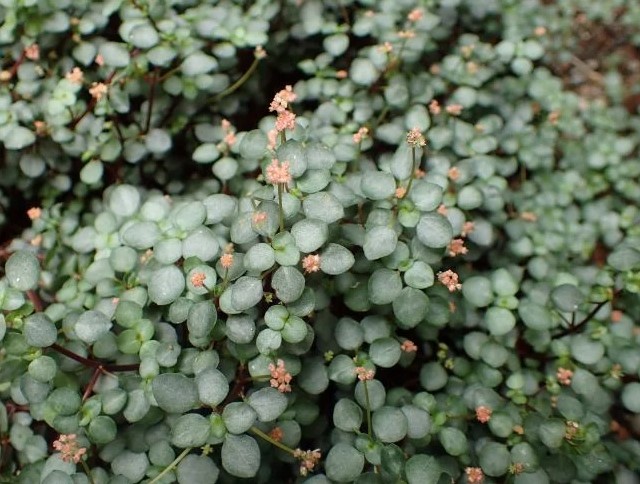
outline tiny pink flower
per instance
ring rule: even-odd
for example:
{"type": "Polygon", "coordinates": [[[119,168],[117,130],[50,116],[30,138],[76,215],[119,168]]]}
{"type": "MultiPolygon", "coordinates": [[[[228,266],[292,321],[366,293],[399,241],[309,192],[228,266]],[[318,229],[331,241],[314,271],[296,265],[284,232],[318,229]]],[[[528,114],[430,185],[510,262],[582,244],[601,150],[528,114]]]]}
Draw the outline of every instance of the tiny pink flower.
{"type": "Polygon", "coordinates": [[[430,102],[429,106],[429,110],[431,114],[438,115],[441,111],[441,107],[438,101],[434,99],[430,102]]]}
{"type": "Polygon", "coordinates": [[[267,55],[266,51],[265,50],[262,45],[258,45],[254,50],[254,57],[257,59],[262,59],[266,57],[267,55]]]}
{"type": "Polygon", "coordinates": [[[290,373],[286,370],[285,365],[283,360],[279,359],[277,361],[277,366],[272,363],[268,366],[270,373],[271,378],[270,383],[271,387],[276,388],[279,392],[284,393],[291,392],[291,388],[290,384],[292,377],[290,373]]]}
{"type": "Polygon", "coordinates": [[[414,173],[414,177],[417,179],[421,179],[425,177],[426,176],[426,172],[423,170],[419,168],[417,168],[414,173]]]}
{"type": "Polygon", "coordinates": [[[441,215],[446,216],[448,212],[448,211],[445,205],[444,204],[440,204],[437,209],[436,211],[441,215]]]}
{"type": "Polygon", "coordinates": [[[267,148],[270,150],[275,150],[277,143],[278,131],[275,129],[271,129],[267,134],[268,141],[267,148]]]}
{"type": "Polygon", "coordinates": [[[454,181],[458,180],[460,176],[460,171],[458,167],[451,167],[448,171],[447,176],[448,174],[448,178],[454,181]]]}
{"type": "Polygon", "coordinates": [[[274,440],[278,442],[279,442],[283,439],[284,434],[281,428],[277,426],[270,431],[268,435],[274,440]]]}
{"type": "Polygon", "coordinates": [[[492,409],[488,407],[484,406],[480,406],[476,408],[476,418],[479,422],[483,423],[487,423],[490,419],[492,414],[492,409]]]}
{"type": "Polygon", "coordinates": [[[466,467],[465,470],[466,475],[468,484],[482,484],[484,479],[484,475],[482,469],[478,467],[466,467]]]}
{"type": "Polygon", "coordinates": [[[537,219],[537,215],[534,213],[529,211],[525,211],[520,214],[520,218],[525,221],[530,222],[535,222],[537,219]]]}
{"type": "Polygon", "coordinates": [[[417,147],[421,147],[426,145],[426,140],[424,136],[420,132],[419,128],[416,127],[411,129],[407,135],[406,139],[408,144],[415,148],[417,147]]]}
{"type": "Polygon", "coordinates": [[[287,110],[283,110],[278,114],[275,125],[275,129],[279,132],[286,130],[295,130],[295,123],[296,115],[292,112],[287,110]]]}
{"type": "Polygon", "coordinates": [[[419,8],[415,8],[407,15],[407,19],[411,22],[417,22],[422,18],[424,14],[423,10],[419,8]]]}
{"type": "Polygon", "coordinates": [[[454,257],[457,255],[463,255],[468,253],[468,249],[464,245],[464,239],[452,239],[448,247],[448,252],[449,256],[454,257]]]}
{"type": "Polygon", "coordinates": [[[357,132],[353,135],[353,140],[355,144],[361,143],[362,140],[368,136],[369,130],[367,127],[360,127],[357,132]]]}
{"type": "Polygon", "coordinates": [[[398,31],[397,34],[399,38],[406,39],[410,39],[415,37],[415,32],[411,30],[406,30],[404,31],[398,31]]]}
{"type": "Polygon", "coordinates": [[[391,43],[387,41],[377,47],[378,50],[383,53],[388,53],[392,52],[393,48],[392,44],[391,43]]]}
{"type": "Polygon", "coordinates": [[[446,106],[445,111],[449,114],[453,116],[457,116],[461,114],[463,107],[462,105],[458,104],[453,104],[446,106]]]}
{"type": "Polygon", "coordinates": [[[259,225],[263,223],[267,220],[267,213],[263,211],[257,211],[259,212],[254,212],[252,216],[252,221],[255,225],[259,225]]]}
{"type": "Polygon", "coordinates": [[[307,273],[318,272],[320,269],[320,256],[316,254],[310,254],[303,258],[302,262],[302,266],[306,274],[307,273]]]}
{"type": "Polygon", "coordinates": [[[204,273],[200,272],[196,272],[191,276],[190,280],[191,284],[195,287],[203,287],[206,279],[206,275],[204,273]]]}
{"type": "Polygon", "coordinates": [[[40,136],[44,136],[48,134],[48,127],[45,121],[39,120],[35,120],[33,124],[37,135],[40,136]]]}
{"type": "Polygon", "coordinates": [[[454,292],[461,289],[462,285],[458,279],[458,274],[451,270],[449,270],[442,272],[438,272],[437,276],[440,283],[446,286],[450,292],[454,292]]]}
{"type": "Polygon", "coordinates": [[[302,477],[307,476],[309,471],[312,471],[321,458],[321,454],[319,448],[312,451],[303,451],[299,448],[295,450],[293,456],[301,461],[300,468],[300,473],[302,477]]]}
{"type": "Polygon", "coordinates": [[[93,82],[92,85],[89,90],[90,95],[97,101],[99,101],[103,96],[107,94],[108,89],[107,85],[103,83],[93,82]]]}
{"type": "Polygon", "coordinates": [[[66,73],[65,77],[70,83],[75,84],[82,84],[82,83],[84,79],[84,74],[82,70],[78,67],[74,67],[71,71],[66,73]]]}
{"type": "Polygon", "coordinates": [[[401,350],[404,352],[408,353],[417,352],[417,347],[413,341],[406,339],[401,345],[401,350]]]}
{"type": "Polygon", "coordinates": [[[225,135],[225,136],[223,140],[229,147],[233,146],[236,142],[237,140],[236,135],[234,132],[230,132],[225,135]]]}
{"type": "Polygon", "coordinates": [[[355,372],[359,380],[364,381],[368,381],[373,380],[375,374],[374,370],[368,370],[361,366],[359,366],[355,368],[355,372]]]}
{"type": "Polygon", "coordinates": [[[473,232],[474,228],[474,222],[470,221],[468,221],[463,224],[462,232],[461,230],[461,236],[464,237],[473,232]]]}
{"type": "Polygon", "coordinates": [[[279,184],[288,184],[292,179],[289,169],[290,165],[288,161],[281,162],[274,158],[271,163],[267,166],[266,171],[266,179],[267,183],[276,185],[279,184]]]}
{"type": "Polygon", "coordinates": [[[399,199],[401,199],[405,197],[407,191],[406,187],[404,187],[400,186],[402,187],[397,187],[395,191],[395,197],[399,199]]]}
{"type": "Polygon", "coordinates": [[[226,253],[221,256],[220,261],[221,266],[225,269],[229,269],[233,264],[234,257],[232,253],[226,253]]]}
{"type": "Polygon", "coordinates": [[[558,368],[556,376],[560,384],[567,386],[571,384],[571,380],[573,375],[573,371],[572,370],[560,367],[561,368],[558,368]]]}
{"type": "Polygon", "coordinates": [[[53,442],[53,447],[61,453],[61,459],[66,462],[72,462],[77,463],[81,460],[82,456],[86,454],[86,448],[80,447],[77,441],[75,434],[61,434],[58,439],[53,442]]]}
{"type": "Polygon", "coordinates": [[[344,79],[348,77],[348,72],[345,70],[338,70],[337,72],[336,70],[335,77],[338,79],[344,79]]]}
{"type": "Polygon", "coordinates": [[[287,85],[285,88],[277,93],[270,104],[269,111],[274,111],[280,113],[288,108],[289,104],[295,101],[297,97],[293,90],[291,85],[287,85]]]}
{"type": "Polygon", "coordinates": [[[99,66],[103,66],[104,64],[104,59],[102,55],[103,54],[100,54],[96,55],[94,62],[99,66]]]}
{"type": "Polygon", "coordinates": [[[42,209],[38,207],[33,207],[28,210],[27,211],[27,215],[32,221],[40,218],[42,213],[42,209]]]}
{"type": "Polygon", "coordinates": [[[26,47],[24,50],[25,57],[30,60],[35,61],[39,59],[40,57],[40,50],[38,44],[34,43],[26,47]]]}

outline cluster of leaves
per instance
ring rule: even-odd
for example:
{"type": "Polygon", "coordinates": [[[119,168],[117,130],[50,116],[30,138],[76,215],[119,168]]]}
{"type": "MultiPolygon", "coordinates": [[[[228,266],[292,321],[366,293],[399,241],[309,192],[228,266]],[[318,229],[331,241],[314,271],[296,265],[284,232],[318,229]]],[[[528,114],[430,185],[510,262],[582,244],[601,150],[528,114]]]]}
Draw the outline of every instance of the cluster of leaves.
{"type": "Polygon", "coordinates": [[[566,89],[545,64],[545,47],[558,50],[543,21],[557,9],[530,2],[392,1],[216,2],[56,2],[56,6],[28,1],[0,3],[5,20],[0,35],[12,59],[0,81],[7,115],[0,130],[8,170],[1,182],[29,192],[48,177],[41,205],[28,211],[33,224],[0,252],[5,261],[0,287],[0,419],[2,476],[17,483],[178,483],[251,482],[464,483],[634,482],[640,456],[637,416],[640,411],[640,242],[639,121],[614,100],[592,101],[566,89]],[[290,75],[296,66],[300,80],[259,107],[265,116],[247,121],[260,79],[290,75]],[[187,158],[212,169],[206,177],[190,177],[187,158]],[[243,75],[240,48],[250,56],[243,75]],[[69,190],[74,193],[61,202],[54,195],[69,190]],[[86,82],[70,75],[79,65],[86,82]]]}

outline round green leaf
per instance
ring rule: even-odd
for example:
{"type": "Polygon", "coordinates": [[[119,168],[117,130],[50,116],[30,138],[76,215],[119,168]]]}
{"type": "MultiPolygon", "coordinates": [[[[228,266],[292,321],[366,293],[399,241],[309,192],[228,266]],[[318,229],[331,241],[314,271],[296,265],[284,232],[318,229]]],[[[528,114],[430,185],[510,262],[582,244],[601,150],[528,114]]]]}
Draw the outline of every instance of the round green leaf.
{"type": "Polygon", "coordinates": [[[116,187],[110,192],[109,201],[109,207],[114,214],[124,217],[128,217],[134,214],[138,210],[140,203],[140,195],[138,191],[134,186],[123,184],[116,187]]]}
{"type": "Polygon", "coordinates": [[[156,304],[161,305],[167,305],[173,302],[181,295],[185,288],[185,279],[182,271],[172,264],[161,268],[153,272],[148,283],[148,291],[149,299],[156,304]]]}
{"type": "Polygon", "coordinates": [[[222,467],[233,476],[241,478],[253,478],[257,473],[260,466],[260,450],[257,443],[252,437],[245,435],[239,435],[227,434],[222,445],[221,454],[222,467]]]}
{"type": "Polygon", "coordinates": [[[278,268],[272,277],[272,287],[275,291],[276,297],[286,304],[296,301],[301,296],[305,286],[305,278],[295,267],[287,266],[283,266],[278,268]]]}
{"type": "Polygon", "coordinates": [[[173,423],[171,431],[171,444],[180,448],[195,447],[199,447],[205,444],[210,434],[210,426],[208,420],[199,414],[190,413],[182,415],[173,423]]]}
{"type": "Polygon", "coordinates": [[[234,308],[239,311],[244,311],[257,305],[262,300],[263,294],[263,290],[262,281],[258,278],[247,276],[241,276],[231,287],[231,301],[234,308]]]}
{"type": "Polygon", "coordinates": [[[325,470],[328,478],[335,482],[344,483],[351,482],[361,475],[364,465],[365,460],[363,454],[349,444],[340,442],[330,449],[325,461],[325,470]]]}
{"type": "Polygon", "coordinates": [[[395,179],[390,173],[374,170],[364,171],[361,180],[361,189],[366,197],[372,200],[381,200],[387,198],[393,197],[395,193],[396,187],[395,179]]]}
{"type": "Polygon", "coordinates": [[[408,428],[407,420],[405,415],[399,408],[387,406],[384,406],[374,412],[372,418],[372,424],[373,430],[377,438],[382,442],[388,443],[393,442],[397,442],[401,440],[406,436],[408,428]]]}
{"type": "Polygon", "coordinates": [[[102,57],[106,65],[112,67],[125,67],[129,65],[130,60],[130,56],[125,44],[114,42],[104,42],[99,48],[99,53],[102,57]]]}
{"type": "Polygon", "coordinates": [[[274,420],[280,416],[285,410],[288,404],[287,398],[275,388],[267,387],[254,392],[248,397],[247,402],[256,412],[258,417],[258,420],[262,422],[269,422],[274,420]]]}
{"type": "Polygon", "coordinates": [[[213,459],[205,455],[188,454],[178,465],[176,471],[176,476],[179,484],[192,484],[196,483],[203,484],[215,484],[219,476],[219,470],[213,459]]]}
{"type": "Polygon", "coordinates": [[[56,342],[57,336],[57,329],[55,325],[48,316],[43,313],[36,313],[25,318],[23,329],[23,334],[26,342],[31,346],[43,348],[50,346],[56,342]]]}
{"type": "Polygon", "coordinates": [[[394,230],[385,226],[376,226],[366,231],[363,247],[365,257],[369,260],[376,260],[393,253],[397,245],[398,237],[394,230]]]}
{"type": "Polygon", "coordinates": [[[197,385],[193,380],[181,374],[175,373],[165,373],[157,376],[153,379],[152,386],[153,395],[159,407],[166,412],[179,414],[184,413],[198,405],[199,398],[197,385]]]}
{"type": "Polygon", "coordinates": [[[336,404],[333,411],[333,422],[336,427],[346,432],[352,432],[359,429],[362,424],[363,416],[363,412],[361,407],[351,400],[346,398],[341,398],[336,404]]]}
{"type": "Polygon", "coordinates": [[[400,344],[395,338],[381,338],[374,341],[370,346],[369,351],[369,355],[373,363],[378,367],[389,368],[393,367],[399,360],[402,354],[400,344]]]}
{"type": "Polygon", "coordinates": [[[630,411],[636,413],[640,413],[640,383],[634,382],[626,384],[622,391],[621,395],[621,399],[624,406],[626,408],[630,411]]]}
{"type": "Polygon", "coordinates": [[[424,245],[430,248],[444,248],[449,244],[453,236],[453,230],[451,224],[448,219],[438,213],[424,213],[421,217],[416,228],[417,237],[424,245]]]}
{"type": "Polygon", "coordinates": [[[307,218],[317,219],[329,224],[338,221],[344,217],[344,208],[338,199],[330,193],[326,192],[319,192],[308,195],[304,200],[302,204],[304,213],[307,218]]]}
{"type": "Polygon", "coordinates": [[[425,317],[429,308],[429,297],[421,291],[410,287],[405,287],[400,293],[398,297],[394,299],[392,304],[394,314],[398,320],[401,328],[406,329],[414,327],[420,323],[425,317]]]}
{"type": "Polygon", "coordinates": [[[229,383],[223,373],[214,368],[207,368],[196,375],[195,380],[197,387],[198,395],[200,402],[211,407],[214,407],[221,403],[226,397],[229,392],[229,383]]]}
{"type": "Polygon", "coordinates": [[[438,208],[438,206],[442,203],[443,189],[439,185],[421,180],[415,181],[409,193],[409,197],[418,209],[424,212],[430,212],[438,208]]]}
{"type": "Polygon", "coordinates": [[[553,325],[553,321],[550,313],[545,307],[528,300],[522,300],[518,307],[518,312],[526,326],[532,329],[540,331],[550,329],[553,325]]]}
{"type": "Polygon", "coordinates": [[[466,435],[459,429],[452,427],[446,427],[441,430],[439,434],[439,439],[446,452],[450,455],[455,456],[459,456],[467,452],[468,448],[468,443],[466,435]]]}
{"type": "Polygon", "coordinates": [[[514,328],[516,323],[516,319],[512,312],[507,309],[499,307],[490,307],[485,314],[485,321],[490,333],[495,336],[500,336],[506,334],[514,328]]]}
{"type": "Polygon", "coordinates": [[[576,312],[585,299],[582,292],[575,286],[571,284],[561,284],[553,289],[551,292],[551,300],[558,310],[566,312],[576,312]]]}
{"type": "Polygon", "coordinates": [[[570,347],[571,349],[571,353],[574,359],[586,365],[592,365],[598,363],[604,356],[605,352],[605,348],[601,341],[591,339],[588,335],[580,334],[572,338],[570,347]]]}
{"type": "Polygon", "coordinates": [[[250,429],[254,424],[257,418],[257,413],[250,405],[244,402],[232,402],[225,406],[222,414],[222,418],[228,431],[233,434],[242,434],[250,429]]]}
{"type": "Polygon", "coordinates": [[[349,270],[355,262],[355,259],[352,253],[346,248],[338,244],[329,243],[320,256],[320,269],[325,273],[331,275],[336,275],[341,274],[349,270]]]}
{"type": "Polygon", "coordinates": [[[483,446],[478,455],[480,465],[484,473],[489,476],[494,477],[502,476],[508,471],[511,461],[511,457],[509,451],[505,445],[493,442],[489,442],[483,446]]]}
{"type": "Polygon", "coordinates": [[[40,275],[40,266],[37,259],[33,253],[21,250],[15,252],[10,256],[5,265],[5,270],[7,279],[10,285],[17,290],[24,291],[36,289],[40,275]]]}
{"type": "Polygon", "coordinates": [[[402,281],[399,272],[384,268],[381,268],[372,273],[368,282],[368,293],[370,301],[375,304],[381,305],[390,303],[399,296],[402,290],[402,281]]]}
{"type": "Polygon", "coordinates": [[[442,470],[438,462],[434,457],[421,454],[413,456],[407,460],[405,467],[405,473],[407,478],[408,484],[414,484],[437,483],[442,473],[442,470]]]}
{"type": "Polygon", "coordinates": [[[91,345],[111,329],[112,324],[107,316],[101,312],[92,310],[84,312],[77,320],[74,327],[74,330],[79,339],[91,345]]]}
{"type": "Polygon", "coordinates": [[[313,219],[304,219],[295,223],[291,229],[291,234],[295,240],[296,247],[301,251],[307,253],[313,252],[319,248],[326,242],[328,235],[328,229],[327,224],[319,220],[313,219]]]}

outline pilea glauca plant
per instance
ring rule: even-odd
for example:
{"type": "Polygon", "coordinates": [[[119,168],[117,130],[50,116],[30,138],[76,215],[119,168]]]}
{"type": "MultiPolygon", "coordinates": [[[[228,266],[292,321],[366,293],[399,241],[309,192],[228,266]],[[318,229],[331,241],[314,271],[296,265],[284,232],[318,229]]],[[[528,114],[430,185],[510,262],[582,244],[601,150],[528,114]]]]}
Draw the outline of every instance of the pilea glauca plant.
{"type": "MultiPolygon", "coordinates": [[[[580,25],[609,26],[623,2],[535,2],[455,0],[151,1],[45,2],[0,0],[2,64],[0,75],[1,205],[7,241],[0,247],[0,480],[19,484],[254,483],[461,484],[638,483],[640,455],[640,205],[639,117],[631,104],[635,94],[615,60],[598,70],[581,58],[580,25]]],[[[638,45],[637,7],[625,6],[625,43],[638,45]]]]}

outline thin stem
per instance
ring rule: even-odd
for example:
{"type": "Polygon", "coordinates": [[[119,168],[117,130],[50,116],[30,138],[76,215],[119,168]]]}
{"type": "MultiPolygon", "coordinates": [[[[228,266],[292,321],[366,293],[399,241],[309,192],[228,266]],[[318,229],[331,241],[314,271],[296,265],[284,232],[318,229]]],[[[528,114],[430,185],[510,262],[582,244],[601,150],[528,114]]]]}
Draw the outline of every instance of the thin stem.
{"type": "Polygon", "coordinates": [[[610,300],[606,300],[599,303],[587,314],[583,320],[576,324],[568,327],[558,333],[551,338],[553,339],[558,339],[578,331],[589,322],[602,307],[606,304],[610,302],[610,300]]]}
{"type": "Polygon", "coordinates": [[[103,367],[101,366],[96,367],[82,397],[83,402],[87,400],[93,391],[96,382],[100,375],[103,371],[103,367]]]}
{"type": "Polygon", "coordinates": [[[146,120],[145,127],[142,133],[148,133],[151,126],[151,122],[154,102],[155,92],[158,76],[158,70],[156,69],[153,74],[150,85],[146,120]]]}
{"type": "Polygon", "coordinates": [[[252,63],[248,69],[236,82],[220,93],[213,99],[216,101],[218,101],[230,94],[234,92],[244,84],[250,77],[256,69],[260,61],[259,57],[255,57],[252,63]]]}
{"type": "Polygon", "coordinates": [[[372,437],[372,428],[371,413],[371,409],[369,393],[368,391],[367,380],[363,380],[366,404],[367,421],[368,433],[369,437],[372,437]]]}
{"type": "Polygon", "coordinates": [[[279,214],[279,224],[280,232],[284,232],[284,215],[282,198],[283,194],[283,187],[281,183],[278,183],[277,188],[278,186],[278,192],[279,214]]]}
{"type": "Polygon", "coordinates": [[[192,449],[192,447],[188,447],[181,452],[165,469],[147,484],[154,484],[164,477],[165,475],[177,466],[180,462],[192,449]]]}
{"type": "Polygon", "coordinates": [[[81,464],[89,481],[91,484],[95,484],[95,482],[91,473],[91,469],[90,469],[87,464],[84,460],[80,460],[81,464]]]}
{"type": "Polygon", "coordinates": [[[86,358],[71,351],[63,347],[56,343],[54,343],[50,348],[88,367],[102,367],[104,371],[112,372],[125,371],[137,371],[139,368],[139,364],[113,365],[104,365],[100,362],[92,359],[86,358]]]}
{"type": "Polygon", "coordinates": [[[412,146],[412,164],[411,175],[405,194],[403,198],[406,198],[409,194],[409,192],[412,186],[413,181],[415,177],[416,165],[416,148],[412,146]]]}
{"type": "Polygon", "coordinates": [[[38,294],[33,290],[28,290],[26,293],[28,298],[31,302],[33,305],[36,312],[42,312],[43,310],[43,306],[42,301],[38,294]]]}
{"type": "Polygon", "coordinates": [[[270,437],[269,435],[263,432],[258,428],[253,425],[250,429],[251,432],[265,440],[273,445],[286,452],[294,456],[294,450],[270,437]]]}
{"type": "Polygon", "coordinates": [[[281,144],[287,143],[286,142],[286,134],[284,128],[280,133],[281,140],[281,144]]]}

